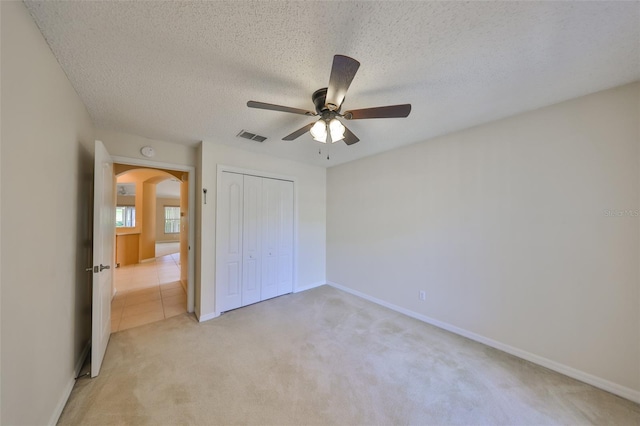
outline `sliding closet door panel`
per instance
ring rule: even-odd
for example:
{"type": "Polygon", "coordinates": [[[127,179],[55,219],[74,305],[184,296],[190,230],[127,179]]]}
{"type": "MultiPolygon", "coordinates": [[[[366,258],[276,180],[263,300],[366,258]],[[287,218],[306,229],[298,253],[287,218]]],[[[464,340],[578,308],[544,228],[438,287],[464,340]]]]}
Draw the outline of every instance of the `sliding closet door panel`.
{"type": "Polygon", "coordinates": [[[265,178],[263,181],[263,190],[262,195],[263,205],[262,228],[262,255],[262,300],[278,296],[278,252],[279,246],[278,242],[280,219],[280,196],[279,181],[265,178]]]}
{"type": "Polygon", "coordinates": [[[221,312],[240,307],[242,302],[242,290],[243,222],[243,176],[238,174],[223,172],[221,178],[218,211],[218,236],[219,240],[217,258],[216,286],[217,310],[221,312]]]}
{"type": "Polygon", "coordinates": [[[294,220],[294,193],[293,182],[287,181],[278,181],[279,197],[279,215],[278,238],[278,295],[289,293],[293,292],[293,242],[294,220]]]}
{"type": "Polygon", "coordinates": [[[260,235],[262,215],[262,178],[244,175],[244,206],[243,229],[243,247],[242,306],[258,302],[261,300],[261,277],[262,273],[261,262],[261,235],[260,235]]]}

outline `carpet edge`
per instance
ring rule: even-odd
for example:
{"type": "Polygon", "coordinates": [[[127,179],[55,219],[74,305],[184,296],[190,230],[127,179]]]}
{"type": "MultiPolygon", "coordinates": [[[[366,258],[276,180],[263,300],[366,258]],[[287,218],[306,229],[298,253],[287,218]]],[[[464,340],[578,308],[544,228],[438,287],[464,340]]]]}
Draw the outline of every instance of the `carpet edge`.
{"type": "Polygon", "coordinates": [[[442,329],[502,351],[575,379],[634,402],[640,403],[640,392],[630,388],[554,361],[517,348],[432,318],[393,304],[331,281],[327,281],[327,285],[382,306],[442,329]]]}

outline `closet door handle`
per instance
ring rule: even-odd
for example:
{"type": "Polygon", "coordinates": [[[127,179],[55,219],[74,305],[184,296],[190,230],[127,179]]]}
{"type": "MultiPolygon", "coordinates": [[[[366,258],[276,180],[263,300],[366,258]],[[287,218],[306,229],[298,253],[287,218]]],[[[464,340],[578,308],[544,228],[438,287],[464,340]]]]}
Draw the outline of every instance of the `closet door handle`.
{"type": "Polygon", "coordinates": [[[105,269],[110,269],[110,266],[108,265],[105,266],[105,265],[100,264],[99,268],[100,272],[105,269]]]}

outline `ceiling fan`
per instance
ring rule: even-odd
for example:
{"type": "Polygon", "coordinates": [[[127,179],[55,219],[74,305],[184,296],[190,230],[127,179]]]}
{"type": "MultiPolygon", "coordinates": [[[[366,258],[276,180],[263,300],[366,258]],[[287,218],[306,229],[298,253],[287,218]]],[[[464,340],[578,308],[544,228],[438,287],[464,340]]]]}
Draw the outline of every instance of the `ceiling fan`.
{"type": "Polygon", "coordinates": [[[358,142],[359,138],[341,123],[337,118],[343,118],[349,120],[379,118],[396,118],[407,117],[411,110],[411,104],[406,104],[376,107],[340,112],[347,91],[360,65],[358,61],[347,56],[335,55],[333,61],[328,87],[317,90],[313,93],[312,98],[316,112],[295,108],[254,101],[247,101],[247,107],[292,113],[310,116],[320,116],[319,120],[303,127],[284,137],[283,140],[292,141],[309,131],[315,140],[326,143],[329,135],[333,143],[343,139],[348,146],[358,142]]]}

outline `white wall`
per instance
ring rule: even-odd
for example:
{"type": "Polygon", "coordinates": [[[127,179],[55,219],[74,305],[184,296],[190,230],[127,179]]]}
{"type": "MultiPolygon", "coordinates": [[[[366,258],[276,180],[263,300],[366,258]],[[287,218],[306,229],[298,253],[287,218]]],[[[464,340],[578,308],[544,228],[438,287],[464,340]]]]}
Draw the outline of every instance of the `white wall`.
{"type": "Polygon", "coordinates": [[[113,156],[126,157],[141,160],[149,160],[154,162],[175,164],[185,166],[195,166],[197,147],[189,146],[158,140],[150,139],[139,136],[111,130],[100,129],[96,129],[95,134],[97,139],[103,142],[109,153],[113,156]],[[140,149],[145,146],[150,146],[154,148],[156,152],[154,158],[149,158],[145,157],[140,153],[140,149]]]}
{"type": "Polygon", "coordinates": [[[296,195],[298,224],[297,235],[298,246],[297,253],[297,280],[294,284],[294,290],[325,284],[326,228],[326,169],[246,151],[206,141],[201,145],[201,155],[200,180],[197,192],[201,198],[203,188],[207,188],[207,205],[203,204],[202,200],[198,204],[201,217],[201,232],[200,251],[202,260],[199,266],[200,290],[201,309],[200,318],[210,318],[215,312],[215,229],[217,164],[282,175],[296,177],[295,197],[296,195]]]}
{"type": "Polygon", "coordinates": [[[327,277],[329,281],[431,319],[544,359],[577,370],[577,374],[634,400],[640,397],[640,370],[639,217],[639,111],[640,84],[633,84],[587,96],[329,169],[327,176],[327,277]],[[632,210],[631,215],[608,217],[605,210],[632,210]],[[427,301],[419,301],[419,290],[426,291],[427,301]]]}
{"type": "Polygon", "coordinates": [[[74,383],[75,367],[90,336],[90,306],[91,274],[84,271],[91,261],[88,243],[91,239],[92,187],[94,136],[90,117],[24,6],[22,2],[0,2],[1,18],[1,140],[2,203],[1,210],[2,293],[1,322],[2,343],[1,424],[54,424],[74,383]]]}

